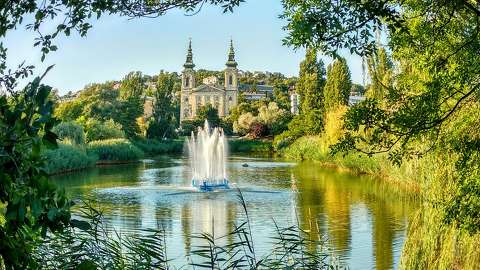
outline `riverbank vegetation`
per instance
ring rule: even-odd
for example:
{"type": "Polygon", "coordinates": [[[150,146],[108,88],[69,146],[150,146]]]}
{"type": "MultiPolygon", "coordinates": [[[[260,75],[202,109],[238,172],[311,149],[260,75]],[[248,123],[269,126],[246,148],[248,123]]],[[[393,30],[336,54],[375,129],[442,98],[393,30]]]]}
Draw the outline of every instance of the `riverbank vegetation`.
{"type": "MultiPolygon", "coordinates": [[[[321,118],[323,125],[315,134],[310,134],[303,128],[299,130],[298,125],[289,125],[289,130],[278,137],[275,146],[289,156],[299,159],[311,159],[384,175],[403,182],[412,181],[420,186],[423,205],[410,227],[401,261],[401,269],[476,269],[480,263],[480,254],[473,244],[480,236],[480,195],[478,114],[480,30],[478,6],[470,1],[397,1],[362,4],[347,1],[342,3],[326,2],[305,5],[295,1],[285,1],[285,10],[283,17],[289,21],[286,27],[289,35],[284,42],[296,47],[304,46],[311,50],[320,50],[337,59],[327,70],[325,87],[310,87],[325,97],[316,104],[322,109],[321,118]],[[366,92],[367,99],[348,109],[342,116],[338,139],[331,142],[329,135],[328,118],[335,114],[331,97],[341,101],[343,86],[347,84],[347,76],[328,77],[342,61],[337,54],[342,47],[365,58],[371,83],[366,92]],[[380,31],[384,37],[370,35],[371,31],[380,31]],[[330,79],[337,82],[329,83],[330,79]]],[[[308,119],[307,112],[314,108],[307,101],[300,105],[310,107],[306,110],[302,107],[303,119],[308,119]]],[[[305,78],[316,78],[317,70],[312,67],[305,78]]],[[[308,91],[300,88],[301,100],[308,98],[308,91]]],[[[349,74],[344,72],[334,72],[338,74],[349,74]]]]}
{"type": "MultiPolygon", "coordinates": [[[[285,44],[298,48],[306,47],[306,59],[301,63],[299,79],[281,78],[272,96],[253,103],[242,101],[229,119],[218,125],[250,138],[273,137],[275,150],[295,159],[310,159],[379,174],[406,182],[415,182],[420,186],[423,205],[410,226],[401,260],[401,267],[407,269],[476,269],[480,263],[480,252],[476,246],[480,233],[480,136],[479,132],[480,30],[478,1],[309,1],[284,0],[285,44]],[[370,84],[365,89],[367,99],[345,110],[352,85],[346,61],[338,54],[345,50],[363,57],[367,67],[370,84]],[[301,98],[299,115],[289,115],[287,94],[293,84],[301,98]],[[323,53],[336,59],[326,69],[317,52],[323,53]]],[[[177,74],[163,72],[155,76],[146,76],[138,72],[130,72],[122,81],[90,85],[77,94],[64,98],[61,103],[48,86],[40,84],[43,76],[35,77],[22,91],[17,91],[19,81],[33,74],[34,66],[21,64],[9,71],[14,65],[7,63],[7,48],[0,42],[0,144],[0,197],[1,205],[0,244],[0,268],[13,269],[40,268],[33,255],[40,251],[35,239],[61,238],[64,230],[84,230],[87,224],[71,219],[70,207],[74,204],[48,179],[48,173],[86,167],[95,159],[122,161],[139,158],[150,143],[141,140],[151,139],[159,142],[151,152],[168,151],[159,145],[178,136],[178,100],[172,98],[179,87],[177,74]],[[152,103],[152,118],[143,118],[146,93],[162,102],[152,103]]],[[[38,34],[34,45],[41,48],[42,62],[49,53],[57,50],[56,38],[75,32],[84,37],[92,25],[90,19],[106,13],[135,17],[161,15],[173,8],[179,8],[188,13],[196,11],[205,1],[168,1],[125,6],[115,2],[63,1],[52,0],[48,3],[31,1],[1,6],[0,38],[23,24],[38,34]],[[43,27],[57,21],[56,27],[43,27]],[[45,28],[54,32],[44,34],[45,28]]],[[[134,265],[140,257],[151,258],[148,252],[119,261],[112,260],[109,265],[134,265]]],[[[220,6],[226,11],[231,11],[243,1],[236,0],[206,1],[220,6]]],[[[214,245],[213,237],[203,235],[209,242],[210,259],[219,259],[216,252],[224,249],[214,245]]],[[[71,250],[76,263],[85,263],[80,258],[84,250],[71,250]]],[[[79,241],[73,233],[71,241],[61,242],[67,250],[79,241]]],[[[96,257],[80,266],[90,270],[93,263],[104,263],[96,257]]],[[[111,251],[122,255],[118,242],[110,242],[111,251]]],[[[140,239],[145,250],[152,247],[147,239],[140,239]]],[[[256,268],[255,259],[247,255],[245,261],[256,268]]],[[[208,117],[215,118],[215,111],[205,108],[208,117]]],[[[291,261],[274,261],[282,267],[291,261]]]]}

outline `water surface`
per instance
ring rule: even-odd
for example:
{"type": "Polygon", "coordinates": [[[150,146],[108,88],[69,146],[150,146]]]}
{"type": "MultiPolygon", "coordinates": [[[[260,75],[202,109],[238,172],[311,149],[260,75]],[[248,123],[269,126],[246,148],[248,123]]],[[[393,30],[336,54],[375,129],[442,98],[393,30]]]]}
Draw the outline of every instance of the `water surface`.
{"type": "MultiPolygon", "coordinates": [[[[273,219],[281,226],[299,224],[316,239],[324,239],[342,264],[352,269],[392,269],[397,268],[409,217],[416,208],[416,203],[399,194],[381,181],[365,176],[357,176],[319,167],[312,163],[294,163],[264,158],[232,157],[228,160],[227,169],[230,181],[243,190],[248,209],[257,250],[262,254],[272,246],[274,231],[273,219]]],[[[174,264],[180,266],[187,262],[185,255],[191,251],[193,243],[189,235],[202,232],[213,232],[218,236],[225,235],[246,218],[235,192],[219,193],[191,193],[190,183],[191,175],[188,165],[188,160],[183,157],[161,157],[134,164],[96,168],[87,171],[54,177],[74,198],[93,197],[100,202],[107,221],[117,230],[124,233],[136,233],[139,229],[163,227],[166,231],[167,251],[174,264]]]]}

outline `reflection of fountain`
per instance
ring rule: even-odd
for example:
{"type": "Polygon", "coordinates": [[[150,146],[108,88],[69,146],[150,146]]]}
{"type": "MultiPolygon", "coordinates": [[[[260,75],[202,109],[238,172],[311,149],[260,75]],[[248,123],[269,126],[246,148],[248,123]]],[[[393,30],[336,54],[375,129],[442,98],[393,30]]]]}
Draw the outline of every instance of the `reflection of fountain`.
{"type": "Polygon", "coordinates": [[[196,138],[193,132],[191,137],[188,142],[192,172],[192,185],[202,191],[212,191],[218,189],[229,189],[228,182],[226,175],[225,165],[226,161],[226,140],[222,129],[216,128],[212,130],[210,128],[207,121],[205,121],[204,129],[198,128],[197,134],[196,138]]]}

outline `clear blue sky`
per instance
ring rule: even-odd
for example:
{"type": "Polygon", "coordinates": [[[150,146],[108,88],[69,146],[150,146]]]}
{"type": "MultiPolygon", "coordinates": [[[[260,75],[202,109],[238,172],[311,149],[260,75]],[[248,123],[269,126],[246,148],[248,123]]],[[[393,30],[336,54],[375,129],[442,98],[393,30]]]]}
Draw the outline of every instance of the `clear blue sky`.
{"type": "MultiPolygon", "coordinates": [[[[304,56],[304,50],[295,51],[291,48],[282,45],[282,39],[286,34],[281,28],[286,24],[277,17],[282,11],[281,1],[275,0],[248,0],[232,13],[223,14],[219,7],[205,6],[201,12],[194,16],[185,16],[181,11],[171,11],[167,15],[153,19],[132,19],[109,16],[102,17],[99,21],[95,21],[86,38],[73,35],[67,38],[63,37],[56,40],[59,50],[48,55],[44,63],[39,62],[41,55],[38,48],[33,48],[34,33],[24,30],[23,26],[7,35],[5,42],[8,48],[8,63],[12,66],[24,60],[35,65],[39,74],[47,65],[56,64],[47,76],[44,82],[58,89],[61,94],[78,90],[88,83],[120,79],[129,72],[137,70],[150,75],[157,74],[160,70],[181,71],[185,59],[188,37],[192,37],[195,68],[222,70],[226,61],[229,39],[233,38],[236,51],[236,57],[240,70],[281,72],[287,75],[298,75],[299,64],[304,56]]],[[[345,54],[349,64],[354,82],[362,83],[361,61],[359,57],[345,54]]],[[[331,61],[327,58],[323,58],[327,65],[331,61]]]]}

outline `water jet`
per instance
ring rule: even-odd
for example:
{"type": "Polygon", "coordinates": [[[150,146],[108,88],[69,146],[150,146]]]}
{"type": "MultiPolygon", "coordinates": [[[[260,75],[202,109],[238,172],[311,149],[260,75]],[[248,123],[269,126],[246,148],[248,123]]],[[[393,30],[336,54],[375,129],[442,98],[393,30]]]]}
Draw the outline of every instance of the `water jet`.
{"type": "Polygon", "coordinates": [[[229,181],[227,180],[226,169],[226,160],[227,156],[226,145],[226,139],[223,130],[217,127],[212,129],[209,126],[208,121],[205,121],[204,127],[199,127],[196,136],[192,130],[191,138],[187,139],[190,158],[190,163],[192,171],[192,186],[197,188],[199,191],[208,192],[229,189],[229,181]]]}

